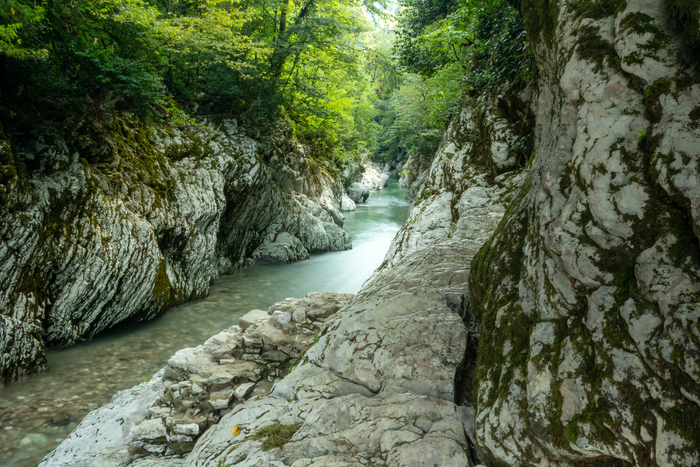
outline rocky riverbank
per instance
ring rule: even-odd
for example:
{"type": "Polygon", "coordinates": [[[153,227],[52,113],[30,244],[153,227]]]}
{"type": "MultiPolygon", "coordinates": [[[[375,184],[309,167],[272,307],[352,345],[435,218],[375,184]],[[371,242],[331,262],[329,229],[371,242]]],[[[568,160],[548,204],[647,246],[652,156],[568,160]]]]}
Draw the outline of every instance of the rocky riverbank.
{"type": "Polygon", "coordinates": [[[289,372],[289,367],[314,340],[317,331],[323,320],[344,306],[353,295],[332,293],[313,293],[302,299],[287,299],[272,306],[269,311],[253,310],[239,319],[239,324],[223,331],[207,340],[203,345],[179,351],[168,361],[168,365],[160,371],[148,382],[129,390],[118,393],[107,406],[89,414],[67,440],[43,462],[48,465],[73,465],[78,460],[94,465],[120,465],[145,455],[163,455],[167,458],[191,451],[197,439],[213,425],[249,398],[267,395],[274,384],[289,372]]]}

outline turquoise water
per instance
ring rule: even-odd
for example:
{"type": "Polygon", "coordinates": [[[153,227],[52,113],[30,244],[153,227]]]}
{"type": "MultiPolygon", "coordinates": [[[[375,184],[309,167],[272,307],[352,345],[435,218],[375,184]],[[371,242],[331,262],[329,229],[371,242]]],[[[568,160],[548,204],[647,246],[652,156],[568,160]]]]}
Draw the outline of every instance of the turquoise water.
{"type": "Polygon", "coordinates": [[[198,345],[212,335],[237,323],[238,318],[253,308],[265,309],[286,297],[301,297],[311,291],[328,291],[355,293],[381,263],[394,236],[406,219],[408,204],[394,182],[380,192],[372,193],[366,204],[358,205],[357,211],[346,213],[345,230],[352,236],[353,250],[312,255],[309,260],[287,265],[258,265],[221,278],[213,284],[209,296],[174,308],[160,318],[136,327],[111,331],[76,347],[48,351],[50,370],[0,390],[0,467],[34,466],[66,437],[87,412],[107,403],[114,393],[137,384],[159,370],[178,349],[198,345]]]}

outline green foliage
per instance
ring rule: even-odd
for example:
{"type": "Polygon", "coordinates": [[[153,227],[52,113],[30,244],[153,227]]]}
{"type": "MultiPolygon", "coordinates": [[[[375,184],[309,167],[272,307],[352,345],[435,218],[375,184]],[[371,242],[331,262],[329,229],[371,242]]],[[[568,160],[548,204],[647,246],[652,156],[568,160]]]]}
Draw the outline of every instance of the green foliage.
{"type": "Polygon", "coordinates": [[[465,100],[484,92],[503,95],[520,92],[536,75],[537,69],[525,34],[523,21],[517,9],[511,3],[488,0],[459,0],[437,1],[405,0],[399,18],[399,33],[393,48],[407,74],[403,75],[391,97],[377,102],[381,129],[377,140],[376,157],[385,160],[401,158],[411,153],[423,160],[430,159],[437,148],[447,124],[465,100]]]}
{"type": "Polygon", "coordinates": [[[20,36],[22,28],[33,23],[37,23],[44,19],[45,10],[43,3],[31,2],[19,0],[6,0],[3,4],[0,10],[0,54],[20,59],[45,59],[48,55],[48,50],[44,48],[29,48],[24,45],[20,36]]]}
{"type": "Polygon", "coordinates": [[[395,49],[401,65],[409,70],[426,75],[432,74],[450,61],[449,55],[444,53],[443,48],[430,49],[423,39],[424,34],[434,25],[438,25],[449,16],[456,12],[460,3],[456,0],[402,0],[398,3],[403,7],[399,14],[398,19],[400,27],[395,49]]]}
{"type": "Polygon", "coordinates": [[[447,122],[457,109],[456,102],[462,90],[462,71],[458,66],[452,65],[444,68],[430,78],[424,78],[418,75],[407,75],[403,77],[403,82],[394,92],[390,99],[385,103],[381,122],[382,128],[378,140],[377,153],[380,158],[387,160],[413,154],[421,158],[429,158],[437,149],[447,122]]]}
{"type": "MultiPolygon", "coordinates": [[[[8,0],[12,10],[0,12],[0,120],[11,143],[19,148],[40,136],[67,141],[71,150],[81,151],[92,127],[115,111],[126,111],[143,121],[193,124],[193,118],[237,118],[244,126],[263,133],[280,118],[291,119],[296,137],[311,148],[313,157],[335,161],[363,157],[372,151],[382,158],[402,157],[410,152],[428,158],[435,151],[448,121],[467,94],[489,90],[522,88],[535,74],[517,10],[508,3],[495,0],[404,0],[398,36],[379,8],[383,3],[369,0],[307,0],[299,2],[284,0],[89,0],[8,0]],[[401,75],[391,56],[393,39],[400,60],[408,74],[401,75]],[[374,14],[374,32],[362,8],[374,14]]],[[[30,171],[41,166],[40,161],[26,161],[30,171]]]]}
{"type": "Polygon", "coordinates": [[[262,451],[268,451],[274,448],[281,448],[288,442],[299,429],[300,427],[292,425],[281,425],[277,423],[273,423],[258,430],[251,438],[254,440],[263,440],[261,448],[262,451]]]}
{"type": "Polygon", "coordinates": [[[51,0],[8,0],[9,9],[0,11],[0,120],[13,144],[23,144],[44,133],[72,142],[85,136],[86,121],[105,119],[110,110],[129,111],[145,121],[168,119],[179,113],[212,119],[237,117],[245,126],[262,130],[284,116],[292,120],[298,137],[312,148],[314,156],[340,160],[368,150],[377,127],[367,64],[374,59],[362,39],[367,26],[362,8],[377,13],[382,1],[360,0],[310,0],[294,3],[284,0],[51,0]]]}

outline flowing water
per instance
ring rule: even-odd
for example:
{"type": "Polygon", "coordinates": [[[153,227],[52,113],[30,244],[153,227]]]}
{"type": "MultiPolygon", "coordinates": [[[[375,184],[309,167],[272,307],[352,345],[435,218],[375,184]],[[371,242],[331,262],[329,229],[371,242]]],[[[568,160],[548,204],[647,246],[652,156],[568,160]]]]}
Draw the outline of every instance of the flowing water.
{"type": "Polygon", "coordinates": [[[287,265],[258,265],[221,278],[214,283],[208,297],[174,308],[160,318],[139,326],[108,332],[86,343],[71,348],[48,351],[48,360],[51,367],[48,371],[0,389],[0,467],[36,466],[45,455],[57,446],[89,411],[107,403],[116,392],[136,385],[163,367],[171,355],[181,348],[196,346],[221,330],[237,323],[238,318],[253,308],[264,309],[287,297],[301,297],[311,291],[328,291],[356,293],[364,282],[381,263],[393,237],[406,219],[408,204],[395,181],[381,192],[372,193],[366,204],[358,205],[357,211],[346,213],[345,230],[352,236],[353,250],[313,255],[309,260],[287,265]]]}

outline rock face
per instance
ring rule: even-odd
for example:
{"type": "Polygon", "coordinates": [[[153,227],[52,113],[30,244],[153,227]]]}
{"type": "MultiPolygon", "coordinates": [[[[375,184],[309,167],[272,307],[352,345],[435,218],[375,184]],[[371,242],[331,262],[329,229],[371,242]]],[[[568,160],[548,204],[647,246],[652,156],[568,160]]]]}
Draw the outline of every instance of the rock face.
{"type": "Polygon", "coordinates": [[[154,375],[151,381],[115,395],[110,404],[90,413],[64,442],[42,461],[42,466],[123,466],[147,456],[159,456],[153,459],[168,465],[179,465],[183,455],[191,451],[196,441],[213,425],[247,399],[268,394],[274,381],[288,373],[288,368],[314,340],[314,336],[323,320],[341,308],[351,299],[353,295],[330,293],[312,293],[301,299],[288,299],[272,306],[268,312],[254,310],[240,320],[240,326],[234,326],[212,337],[201,346],[180,350],[168,362],[167,366],[154,375]]]}
{"type": "Polygon", "coordinates": [[[362,185],[368,186],[371,191],[377,191],[382,189],[387,186],[389,178],[388,174],[384,173],[379,169],[370,164],[365,166],[365,170],[362,174],[362,177],[360,181],[362,185]]]}
{"type": "Polygon", "coordinates": [[[34,144],[35,152],[15,154],[0,131],[0,166],[3,182],[0,188],[0,354],[0,380],[7,381],[45,365],[44,346],[63,346],[82,341],[120,322],[136,322],[151,319],[178,303],[207,295],[211,279],[254,261],[293,261],[307,257],[308,253],[351,248],[350,237],[341,229],[343,221],[339,202],[343,189],[327,168],[305,157],[304,151],[283,128],[263,143],[246,138],[231,121],[219,131],[200,126],[186,132],[170,129],[149,132],[127,120],[116,120],[111,127],[101,129],[105,135],[101,163],[90,163],[58,144],[34,144]],[[30,176],[18,168],[32,160],[40,160],[43,168],[30,176]]]}
{"type": "MultiPolygon", "coordinates": [[[[347,195],[353,204],[343,202],[343,206],[348,206],[342,210],[350,211],[355,209],[354,204],[359,204],[365,202],[369,196],[371,191],[377,191],[382,189],[388,184],[389,176],[374,167],[370,164],[365,164],[361,169],[356,172],[353,179],[346,179],[346,189],[347,195]]],[[[344,173],[348,171],[347,167],[344,173]]]]}
{"type": "Polygon", "coordinates": [[[384,173],[388,175],[389,179],[399,179],[399,173],[403,166],[404,162],[396,160],[392,160],[387,162],[383,166],[381,170],[384,173]]]}
{"type": "Polygon", "coordinates": [[[347,188],[347,195],[352,202],[356,204],[364,203],[370,195],[370,188],[368,185],[364,185],[358,182],[354,182],[347,188]]]}
{"type": "Polygon", "coordinates": [[[289,263],[310,258],[308,251],[304,246],[299,239],[286,232],[282,232],[277,235],[272,243],[266,243],[260,246],[253,252],[252,257],[255,262],[260,263],[289,263]]]}
{"type": "MultiPolygon", "coordinates": [[[[700,276],[698,162],[700,155],[700,130],[696,122],[700,101],[700,85],[678,58],[685,44],[668,19],[682,19],[691,4],[665,1],[587,2],[530,0],[522,4],[541,75],[536,98],[536,137],[531,172],[494,235],[475,258],[470,283],[470,309],[482,323],[477,370],[476,412],[477,442],[485,458],[510,465],[627,465],[696,466],[700,457],[700,327],[700,276]]],[[[696,35],[699,24],[684,25],[696,35]]]]}

